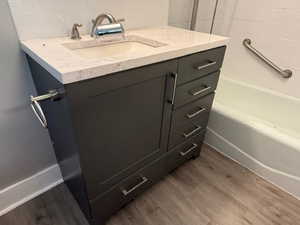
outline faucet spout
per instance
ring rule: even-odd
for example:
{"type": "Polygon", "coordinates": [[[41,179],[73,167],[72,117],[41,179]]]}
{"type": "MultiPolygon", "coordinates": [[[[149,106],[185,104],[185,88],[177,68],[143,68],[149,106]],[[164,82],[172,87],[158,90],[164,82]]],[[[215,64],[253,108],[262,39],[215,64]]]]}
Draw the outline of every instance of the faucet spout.
{"type": "Polygon", "coordinates": [[[91,33],[91,37],[94,37],[94,34],[97,27],[102,24],[105,19],[107,19],[111,25],[112,24],[117,23],[117,21],[114,16],[108,13],[104,13],[99,15],[95,18],[97,19],[92,20],[93,25],[92,28],[91,33]]]}

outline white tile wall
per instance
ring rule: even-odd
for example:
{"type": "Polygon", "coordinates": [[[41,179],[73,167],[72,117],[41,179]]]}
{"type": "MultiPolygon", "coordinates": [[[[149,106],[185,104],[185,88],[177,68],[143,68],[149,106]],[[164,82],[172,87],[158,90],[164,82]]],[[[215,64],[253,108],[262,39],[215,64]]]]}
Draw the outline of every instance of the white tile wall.
{"type": "Polygon", "coordinates": [[[16,26],[19,35],[21,39],[28,39],[44,37],[50,37],[63,36],[69,33],[74,22],[82,23],[85,26],[81,29],[83,33],[89,32],[91,25],[91,19],[95,18],[98,14],[105,12],[109,12],[118,18],[124,18],[127,20],[124,24],[126,29],[133,28],[166,25],[168,22],[168,16],[169,0],[114,0],[104,0],[102,1],[96,0],[27,0],[8,0],[16,26]]]}
{"type": "Polygon", "coordinates": [[[217,18],[214,33],[226,35],[231,37],[231,42],[228,49],[223,69],[223,76],[227,76],[238,80],[266,88],[295,97],[300,98],[300,91],[299,87],[300,81],[300,46],[298,42],[300,35],[300,1],[296,0],[278,0],[274,1],[266,0],[254,0],[250,1],[238,0],[225,0],[219,5],[217,18]],[[243,47],[242,42],[245,37],[252,39],[254,46],[281,67],[290,69],[294,72],[294,76],[290,79],[282,79],[279,75],[250,53],[243,47]]]}
{"type": "MultiPolygon", "coordinates": [[[[219,4],[214,29],[214,33],[231,37],[231,42],[228,47],[223,69],[222,75],[283,93],[292,96],[300,98],[300,46],[299,42],[300,36],[300,0],[253,0],[249,1],[243,0],[219,0],[219,4]],[[293,70],[294,76],[289,80],[280,78],[279,75],[247,51],[242,44],[243,38],[251,38],[254,46],[281,67],[293,70]]],[[[200,0],[197,24],[197,30],[207,32],[209,28],[215,0],[200,0]]],[[[184,1],[187,7],[192,7],[192,0],[189,1],[171,0],[169,22],[171,25],[174,21],[184,27],[188,18],[190,18],[191,13],[186,10],[179,11],[184,1]],[[188,13],[190,15],[182,15],[188,13]]]]}
{"type": "MultiPolygon", "coordinates": [[[[189,29],[194,1],[195,0],[170,0],[169,19],[169,24],[175,26],[184,28],[189,29]]],[[[198,15],[197,17],[196,30],[203,32],[209,32],[211,24],[212,17],[213,15],[213,11],[215,4],[215,0],[199,0],[198,15]]]]}

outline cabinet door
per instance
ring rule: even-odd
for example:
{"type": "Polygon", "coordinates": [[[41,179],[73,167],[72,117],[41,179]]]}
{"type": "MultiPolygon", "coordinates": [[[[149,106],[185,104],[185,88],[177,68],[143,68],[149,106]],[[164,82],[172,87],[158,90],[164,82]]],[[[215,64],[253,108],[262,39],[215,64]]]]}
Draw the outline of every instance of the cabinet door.
{"type": "Polygon", "coordinates": [[[165,67],[158,66],[151,70],[141,68],[133,71],[129,71],[109,76],[118,76],[121,80],[113,81],[106,80],[111,85],[107,85],[103,88],[112,87],[103,92],[101,79],[98,87],[99,95],[96,90],[88,90],[91,95],[83,96],[79,105],[75,108],[78,139],[80,142],[80,153],[84,176],[87,181],[89,195],[91,199],[118,182],[147,163],[159,157],[162,153],[166,151],[167,136],[170,120],[171,106],[167,101],[168,96],[166,89],[168,78],[168,74],[172,72],[173,66],[166,71],[165,67]],[[150,73],[149,79],[141,81],[134,79],[136,73],[142,76],[148,76],[144,73],[150,73]],[[131,73],[133,75],[131,82],[121,87],[119,87],[126,77],[130,78],[131,73]],[[114,89],[114,83],[118,88],[114,89]]]}

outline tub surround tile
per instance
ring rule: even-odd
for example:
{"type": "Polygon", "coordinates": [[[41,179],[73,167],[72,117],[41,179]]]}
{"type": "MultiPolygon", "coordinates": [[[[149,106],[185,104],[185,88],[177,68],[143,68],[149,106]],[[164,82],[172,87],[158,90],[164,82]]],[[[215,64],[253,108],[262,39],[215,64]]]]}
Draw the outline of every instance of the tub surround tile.
{"type": "MultiPolygon", "coordinates": [[[[272,1],[271,5],[269,0],[254,0],[250,1],[232,0],[219,1],[214,26],[213,33],[216,34],[230,37],[230,44],[227,46],[226,55],[222,69],[222,76],[274,91],[294,97],[300,98],[299,84],[300,82],[300,47],[299,43],[300,29],[300,1],[296,0],[280,0],[272,1]],[[281,77],[272,69],[250,52],[242,45],[242,41],[246,38],[251,38],[255,47],[273,61],[280,67],[292,70],[294,74],[290,79],[285,79],[281,77]]],[[[177,26],[189,28],[191,11],[187,12],[185,4],[191,10],[193,1],[172,0],[170,3],[170,10],[169,23],[177,26]]],[[[208,18],[202,15],[197,20],[197,31],[205,32],[210,24],[205,24],[203,19],[208,18]]],[[[207,1],[207,4],[202,4],[202,0],[200,0],[199,9],[209,12],[213,11],[210,5],[216,0],[207,1]]]]}
{"type": "MultiPolygon", "coordinates": [[[[21,45],[24,52],[33,58],[63,84],[71,83],[101,76],[142,66],[167,60],[225,45],[228,43],[229,39],[225,37],[190,31],[168,26],[163,27],[132,30],[127,32],[126,35],[135,35],[140,37],[157,41],[167,45],[151,49],[148,51],[135,52],[132,54],[127,54],[122,57],[106,57],[95,59],[87,59],[81,57],[64,46],[65,43],[78,42],[66,37],[47,39],[38,39],[21,41],[21,45]]],[[[92,40],[90,36],[86,35],[80,41],[92,40]]]]}

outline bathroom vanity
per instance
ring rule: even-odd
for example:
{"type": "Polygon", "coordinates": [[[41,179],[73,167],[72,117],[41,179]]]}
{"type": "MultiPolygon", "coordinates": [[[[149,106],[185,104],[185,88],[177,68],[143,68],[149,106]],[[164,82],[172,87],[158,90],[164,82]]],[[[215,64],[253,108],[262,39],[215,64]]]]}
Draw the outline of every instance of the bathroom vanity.
{"type": "Polygon", "coordinates": [[[80,207],[91,224],[102,224],[115,212],[183,163],[192,158],[199,156],[208,118],[219,76],[228,39],[224,37],[188,31],[170,27],[130,31],[126,34],[128,39],[124,45],[120,41],[117,47],[109,47],[86,36],[79,40],[71,40],[64,38],[22,41],[22,47],[27,56],[37,92],[42,98],[33,98],[33,108],[41,123],[48,128],[65,183],[78,202],[80,207]],[[101,45],[102,49],[89,49],[101,45]],[[145,49],[140,44],[148,45],[145,49]]]}

